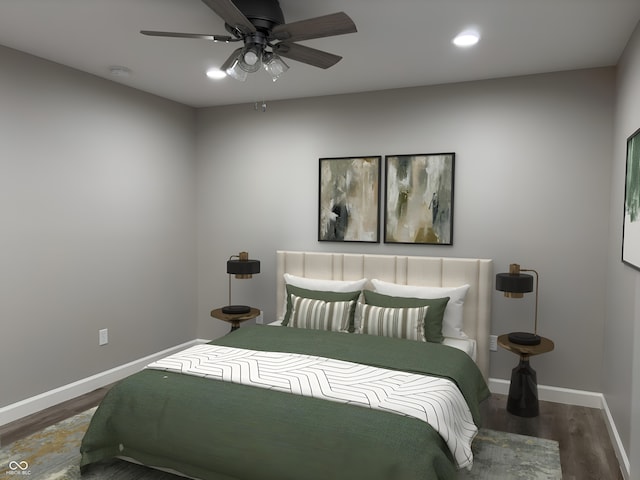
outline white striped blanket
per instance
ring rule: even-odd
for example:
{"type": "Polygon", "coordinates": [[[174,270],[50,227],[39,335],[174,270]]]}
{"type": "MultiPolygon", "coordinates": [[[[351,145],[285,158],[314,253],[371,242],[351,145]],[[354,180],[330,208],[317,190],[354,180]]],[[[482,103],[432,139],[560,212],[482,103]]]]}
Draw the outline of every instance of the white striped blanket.
{"type": "Polygon", "coordinates": [[[386,369],[322,357],[299,354],[257,351],[205,344],[193,347],[150,364],[146,368],[170,371],[317,398],[410,416],[426,422],[434,428],[445,441],[453,455],[459,468],[471,468],[473,461],[471,443],[478,431],[462,393],[453,382],[446,379],[386,369]]]}

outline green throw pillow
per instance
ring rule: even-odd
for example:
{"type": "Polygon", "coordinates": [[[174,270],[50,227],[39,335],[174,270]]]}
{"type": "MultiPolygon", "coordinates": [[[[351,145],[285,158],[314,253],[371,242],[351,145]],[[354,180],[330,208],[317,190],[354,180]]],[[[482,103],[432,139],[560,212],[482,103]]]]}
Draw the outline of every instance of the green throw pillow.
{"type": "Polygon", "coordinates": [[[287,284],[286,286],[287,292],[287,301],[286,312],[282,324],[282,325],[287,327],[291,318],[292,306],[291,294],[292,294],[298,297],[307,298],[329,302],[333,302],[354,301],[349,316],[349,332],[352,333],[355,329],[354,324],[356,303],[361,293],[360,290],[352,292],[338,292],[311,290],[287,284]]]}
{"type": "Polygon", "coordinates": [[[425,337],[427,341],[435,343],[441,343],[443,339],[442,330],[442,325],[445,309],[450,297],[446,297],[434,299],[425,299],[389,296],[368,290],[363,290],[366,305],[367,304],[381,307],[402,308],[410,308],[428,306],[424,324],[425,333],[425,337]]]}

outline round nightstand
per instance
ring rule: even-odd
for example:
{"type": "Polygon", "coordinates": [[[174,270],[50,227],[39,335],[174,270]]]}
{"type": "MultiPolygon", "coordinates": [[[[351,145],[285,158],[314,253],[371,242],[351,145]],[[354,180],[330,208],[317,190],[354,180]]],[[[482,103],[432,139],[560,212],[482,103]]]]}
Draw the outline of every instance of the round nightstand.
{"type": "Polygon", "coordinates": [[[256,318],[260,315],[260,310],[252,307],[248,313],[236,314],[227,314],[222,312],[222,308],[215,309],[211,311],[210,315],[215,318],[231,323],[231,331],[237,330],[240,326],[240,323],[249,320],[256,318]]]}
{"type": "Polygon", "coordinates": [[[507,405],[507,410],[514,415],[525,417],[533,417],[538,416],[539,412],[538,394],[537,387],[537,375],[534,369],[529,365],[529,357],[549,352],[554,349],[554,342],[547,338],[541,336],[541,343],[537,345],[521,345],[509,341],[508,334],[498,336],[498,345],[520,356],[520,362],[512,371],[508,400],[507,405]]]}

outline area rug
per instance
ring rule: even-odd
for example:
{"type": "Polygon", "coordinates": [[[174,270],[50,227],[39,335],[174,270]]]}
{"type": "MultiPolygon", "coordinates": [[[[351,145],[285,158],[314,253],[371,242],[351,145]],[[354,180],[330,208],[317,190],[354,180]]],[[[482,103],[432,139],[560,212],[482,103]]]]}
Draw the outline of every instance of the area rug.
{"type": "MultiPolygon", "coordinates": [[[[6,446],[0,450],[0,479],[15,480],[19,479],[44,480],[175,480],[184,478],[119,460],[108,461],[94,466],[81,478],[79,468],[79,445],[95,409],[91,409],[6,446]]],[[[474,465],[472,471],[460,471],[459,480],[557,480],[562,479],[558,443],[550,440],[481,429],[473,443],[474,465]]]]}
{"type": "Polygon", "coordinates": [[[461,471],[457,478],[461,480],[562,480],[562,475],[558,442],[551,440],[484,429],[480,429],[472,445],[472,449],[474,456],[474,464],[471,471],[461,471]]]}

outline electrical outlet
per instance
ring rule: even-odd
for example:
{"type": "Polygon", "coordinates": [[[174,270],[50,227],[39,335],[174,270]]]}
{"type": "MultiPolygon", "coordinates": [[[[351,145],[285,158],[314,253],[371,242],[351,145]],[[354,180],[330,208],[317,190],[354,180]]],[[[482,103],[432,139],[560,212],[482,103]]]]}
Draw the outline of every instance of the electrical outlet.
{"type": "Polygon", "coordinates": [[[497,335],[490,335],[489,338],[490,341],[489,344],[490,351],[497,351],[498,347],[497,342],[497,335]]]}
{"type": "Polygon", "coordinates": [[[99,345],[102,346],[108,344],[108,329],[103,329],[99,330],[99,345]]]}

